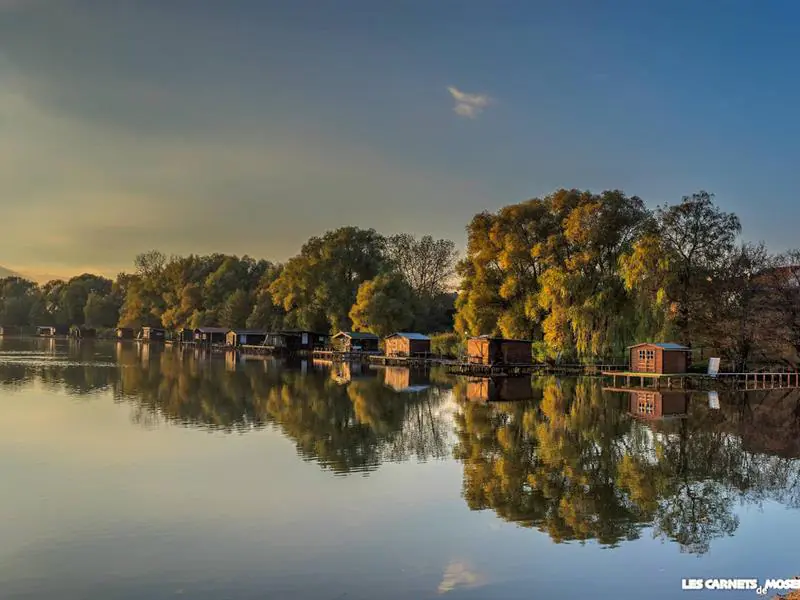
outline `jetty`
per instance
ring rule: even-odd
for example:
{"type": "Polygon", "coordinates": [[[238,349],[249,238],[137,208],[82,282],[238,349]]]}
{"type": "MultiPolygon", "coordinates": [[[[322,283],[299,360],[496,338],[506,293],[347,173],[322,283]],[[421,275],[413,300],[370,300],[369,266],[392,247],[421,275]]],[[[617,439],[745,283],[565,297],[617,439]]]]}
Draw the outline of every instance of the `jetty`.
{"type": "Polygon", "coordinates": [[[722,388],[730,390],[760,390],[800,388],[800,371],[768,371],[701,373],[663,373],[620,371],[604,371],[602,375],[612,380],[612,386],[606,389],[613,391],[640,391],[660,389],[712,390],[722,388]]]}

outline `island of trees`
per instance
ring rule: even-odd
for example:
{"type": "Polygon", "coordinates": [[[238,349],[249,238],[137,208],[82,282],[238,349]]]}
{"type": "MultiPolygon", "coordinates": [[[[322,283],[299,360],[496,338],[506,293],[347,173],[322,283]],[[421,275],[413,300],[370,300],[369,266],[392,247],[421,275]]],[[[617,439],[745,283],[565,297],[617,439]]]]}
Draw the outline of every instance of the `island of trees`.
{"type": "Polygon", "coordinates": [[[648,209],[642,199],[616,190],[599,193],[563,189],[546,196],[475,215],[467,227],[466,254],[459,260],[453,241],[404,234],[385,236],[372,229],[344,227],[307,240],[298,254],[284,263],[221,254],[174,256],[151,250],[135,257],[133,273],[120,273],[115,280],[89,274],[41,285],[16,277],[0,279],[0,325],[84,325],[101,328],[155,326],[169,328],[212,326],[265,329],[300,328],[323,331],[362,330],[384,335],[400,329],[443,334],[434,338],[435,351],[456,353],[463,336],[489,334],[532,340],[538,359],[589,360],[622,356],[625,346],[641,340],[674,341],[713,348],[737,367],[758,362],[797,363],[800,342],[800,250],[773,255],[764,245],[743,242],[739,217],[718,207],[712,195],[702,191],[683,198],[679,203],[648,209]]]}

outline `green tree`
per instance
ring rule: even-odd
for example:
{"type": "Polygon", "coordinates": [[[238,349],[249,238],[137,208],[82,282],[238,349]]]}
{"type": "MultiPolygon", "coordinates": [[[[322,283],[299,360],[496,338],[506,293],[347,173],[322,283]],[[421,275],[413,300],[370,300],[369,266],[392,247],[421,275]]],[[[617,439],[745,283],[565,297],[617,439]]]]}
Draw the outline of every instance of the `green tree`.
{"type": "Polygon", "coordinates": [[[403,278],[396,274],[380,275],[372,280],[362,283],[358,290],[356,301],[349,313],[356,331],[369,331],[379,336],[384,337],[394,332],[407,328],[413,321],[414,316],[412,308],[413,296],[412,291],[403,278]]]}
{"type": "Polygon", "coordinates": [[[245,327],[248,319],[252,312],[252,306],[249,295],[245,290],[238,290],[229,296],[221,312],[220,325],[231,328],[240,328],[245,327]]]}
{"type": "Polygon", "coordinates": [[[120,304],[117,298],[112,295],[103,295],[93,291],[89,293],[84,309],[84,320],[86,325],[93,327],[97,327],[108,328],[115,327],[119,319],[120,304]]]}

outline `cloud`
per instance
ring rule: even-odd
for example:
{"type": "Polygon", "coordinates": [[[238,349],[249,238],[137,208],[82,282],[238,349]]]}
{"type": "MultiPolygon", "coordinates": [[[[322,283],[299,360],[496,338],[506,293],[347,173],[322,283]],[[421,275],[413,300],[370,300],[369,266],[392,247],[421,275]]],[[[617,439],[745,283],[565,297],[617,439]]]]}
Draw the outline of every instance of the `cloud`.
{"type": "Polygon", "coordinates": [[[472,566],[462,561],[453,560],[447,566],[444,571],[442,580],[438,587],[438,594],[445,594],[459,588],[472,588],[484,586],[487,579],[485,575],[474,570],[472,566]]]}
{"type": "Polygon", "coordinates": [[[474,119],[482,113],[484,109],[492,103],[493,99],[489,96],[485,94],[475,94],[464,92],[453,86],[449,86],[447,89],[455,101],[454,112],[460,116],[467,118],[474,119]]]}

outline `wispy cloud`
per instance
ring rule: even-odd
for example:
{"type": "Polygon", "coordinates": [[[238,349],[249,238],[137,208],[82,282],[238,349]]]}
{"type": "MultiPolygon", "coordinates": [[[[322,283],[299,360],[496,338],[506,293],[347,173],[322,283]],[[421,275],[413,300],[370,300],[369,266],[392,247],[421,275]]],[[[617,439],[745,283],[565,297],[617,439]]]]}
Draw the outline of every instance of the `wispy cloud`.
{"type": "Polygon", "coordinates": [[[489,96],[485,94],[476,94],[464,92],[453,86],[448,86],[448,90],[455,102],[454,111],[458,115],[466,118],[475,119],[482,113],[484,109],[492,103],[493,99],[489,96]]]}
{"type": "Polygon", "coordinates": [[[463,561],[453,560],[447,566],[444,571],[442,580],[438,587],[438,594],[445,594],[459,588],[473,588],[485,585],[487,579],[485,575],[474,570],[472,566],[463,561]]]}

